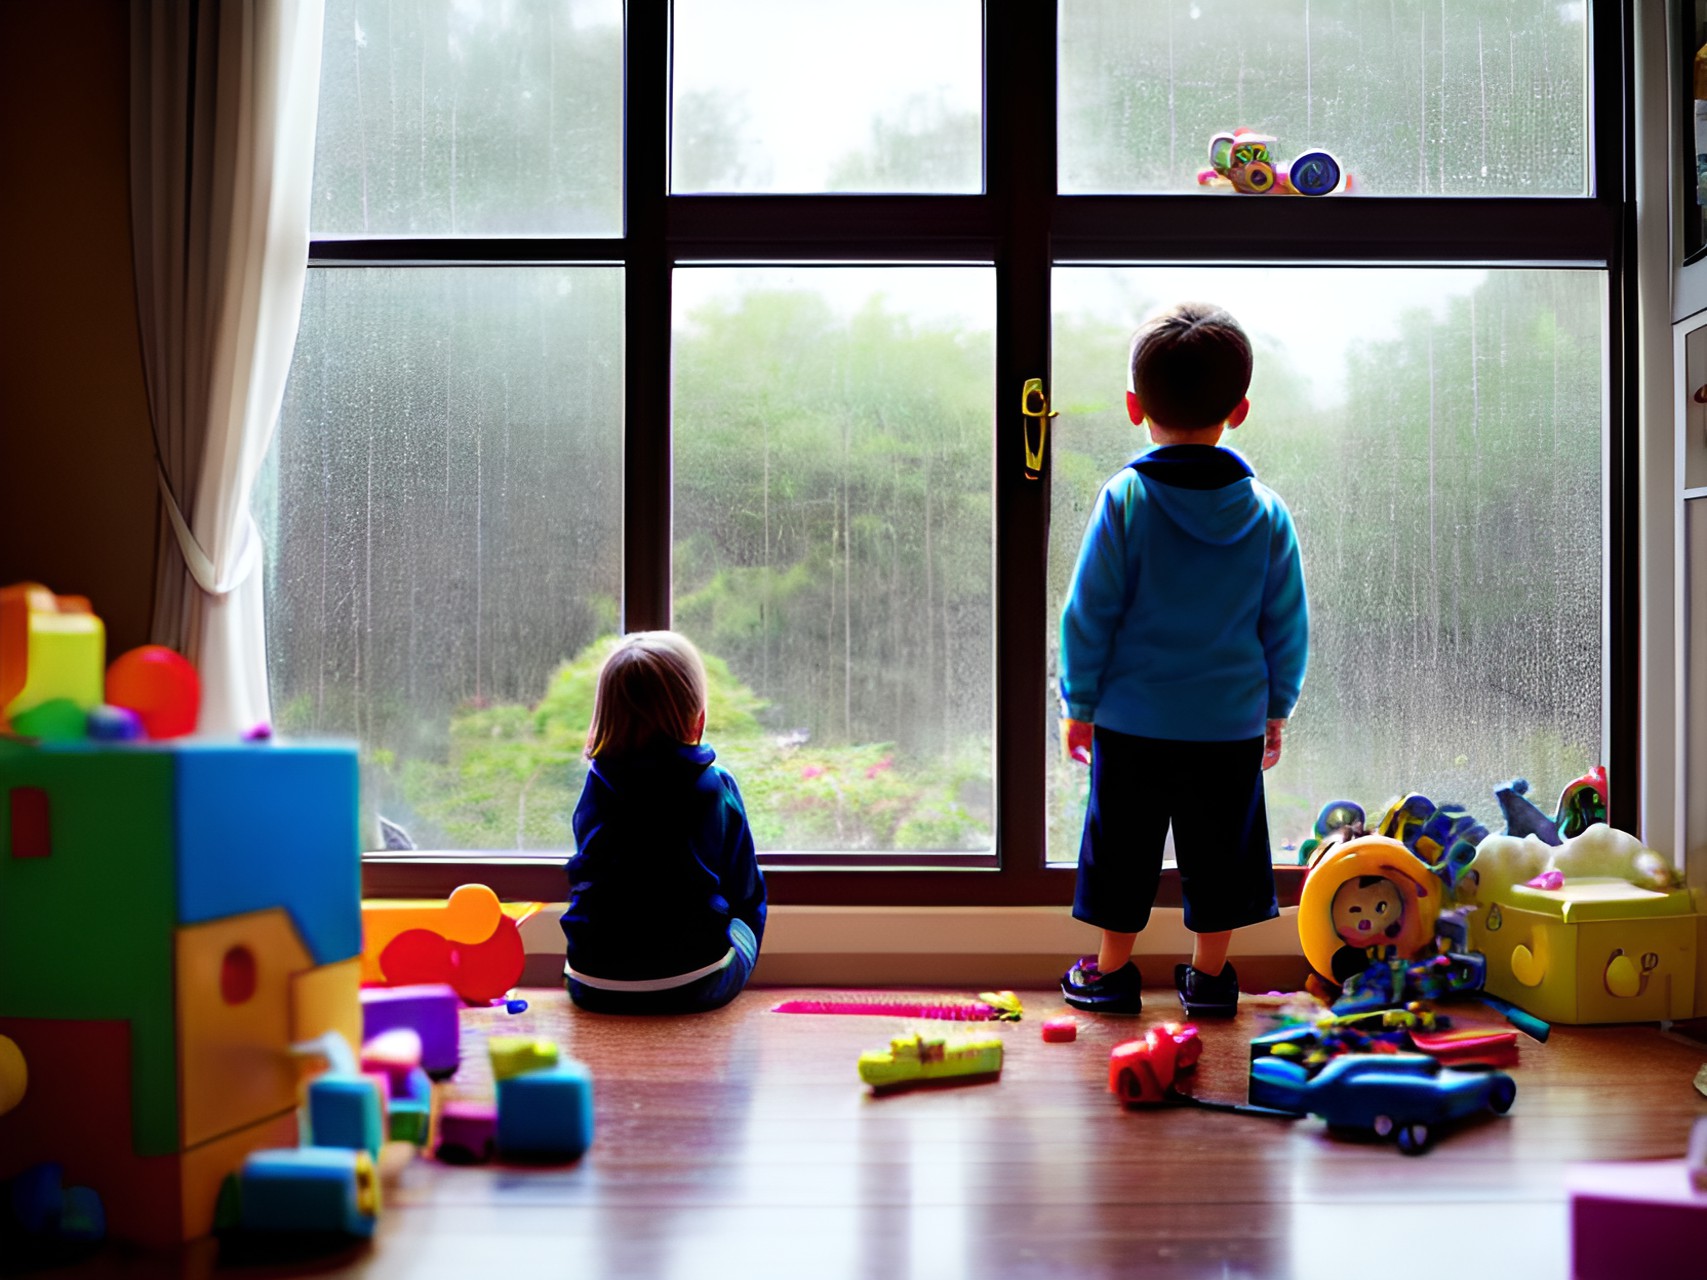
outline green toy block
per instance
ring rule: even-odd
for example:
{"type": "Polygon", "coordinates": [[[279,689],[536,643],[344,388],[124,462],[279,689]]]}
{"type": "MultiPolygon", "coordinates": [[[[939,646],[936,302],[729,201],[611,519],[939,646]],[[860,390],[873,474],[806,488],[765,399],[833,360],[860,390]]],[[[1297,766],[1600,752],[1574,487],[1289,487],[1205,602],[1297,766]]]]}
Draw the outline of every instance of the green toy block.
{"type": "Polygon", "coordinates": [[[488,1051],[494,1080],[501,1081],[532,1072],[547,1070],[556,1066],[560,1056],[559,1046],[549,1039],[516,1035],[491,1035],[488,1040],[488,1051]]]}
{"type": "Polygon", "coordinates": [[[173,939],[176,911],[173,865],[173,760],[169,753],[139,748],[105,749],[89,744],[28,748],[9,742],[0,747],[0,1016],[125,1021],[131,1023],[133,1147],[138,1155],[166,1155],[178,1151],[177,1053],[174,1017],[173,939]],[[15,788],[47,793],[49,856],[14,857],[11,795],[15,788]]]}

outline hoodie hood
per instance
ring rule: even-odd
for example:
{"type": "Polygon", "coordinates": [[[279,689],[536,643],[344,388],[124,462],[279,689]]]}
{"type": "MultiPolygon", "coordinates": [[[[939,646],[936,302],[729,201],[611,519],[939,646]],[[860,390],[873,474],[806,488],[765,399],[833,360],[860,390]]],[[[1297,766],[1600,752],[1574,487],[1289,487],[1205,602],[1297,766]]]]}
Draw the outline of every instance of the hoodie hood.
{"type": "Polygon", "coordinates": [[[1138,456],[1129,465],[1145,482],[1145,491],[1156,507],[1184,532],[1196,540],[1212,545],[1227,545],[1242,539],[1264,517],[1265,507],[1254,486],[1254,472],[1236,452],[1217,446],[1184,444],[1158,447],[1138,456]]]}
{"type": "Polygon", "coordinates": [[[636,790],[646,797],[685,792],[716,759],[714,750],[706,744],[685,744],[659,739],[640,751],[625,756],[591,761],[591,770],[618,796],[636,790]]]}

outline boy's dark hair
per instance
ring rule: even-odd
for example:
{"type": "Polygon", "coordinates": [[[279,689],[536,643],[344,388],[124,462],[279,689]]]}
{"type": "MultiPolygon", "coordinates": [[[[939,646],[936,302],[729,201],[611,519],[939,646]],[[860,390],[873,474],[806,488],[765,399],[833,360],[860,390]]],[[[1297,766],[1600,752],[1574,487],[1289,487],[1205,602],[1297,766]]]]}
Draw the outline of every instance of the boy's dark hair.
{"type": "Polygon", "coordinates": [[[1212,427],[1226,420],[1246,394],[1252,374],[1252,354],[1249,340],[1238,322],[1223,308],[1205,303],[1187,301],[1151,318],[1136,333],[1131,344],[1129,385],[1150,421],[1167,427],[1190,430],[1212,427]]]}

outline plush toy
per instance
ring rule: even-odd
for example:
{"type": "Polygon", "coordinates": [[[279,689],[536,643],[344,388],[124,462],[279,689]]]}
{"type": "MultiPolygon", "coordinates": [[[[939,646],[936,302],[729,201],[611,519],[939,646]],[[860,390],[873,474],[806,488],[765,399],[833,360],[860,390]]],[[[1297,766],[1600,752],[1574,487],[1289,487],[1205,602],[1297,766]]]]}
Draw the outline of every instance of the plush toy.
{"type": "Polygon", "coordinates": [[[1406,961],[1427,953],[1433,946],[1436,920],[1444,897],[1444,885],[1431,868],[1397,840],[1381,835],[1366,835],[1340,843],[1324,843],[1306,879],[1299,904],[1299,930],[1306,957],[1318,975],[1337,984],[1374,963],[1394,959],[1406,961]]]}
{"type": "Polygon", "coordinates": [[[1677,874],[1662,855],[1643,846],[1638,838],[1598,822],[1559,845],[1548,845],[1540,835],[1491,835],[1482,841],[1454,891],[1459,901],[1493,903],[1507,900],[1514,885],[1526,884],[1551,872],[1560,874],[1562,882],[1589,877],[1621,879],[1650,890],[1663,891],[1676,886],[1677,874]]]}

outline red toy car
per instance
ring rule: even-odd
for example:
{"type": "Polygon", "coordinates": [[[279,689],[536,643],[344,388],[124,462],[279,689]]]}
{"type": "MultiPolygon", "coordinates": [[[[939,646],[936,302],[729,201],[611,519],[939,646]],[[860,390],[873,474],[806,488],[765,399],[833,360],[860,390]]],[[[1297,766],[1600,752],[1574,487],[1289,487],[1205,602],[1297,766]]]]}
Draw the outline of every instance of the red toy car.
{"type": "Polygon", "coordinates": [[[1127,1105],[1154,1105],[1164,1103],[1178,1076],[1195,1068],[1203,1050],[1197,1029],[1193,1024],[1165,1023],[1153,1028],[1143,1038],[1119,1044],[1112,1050],[1109,1069],[1109,1089],[1127,1105]]]}

